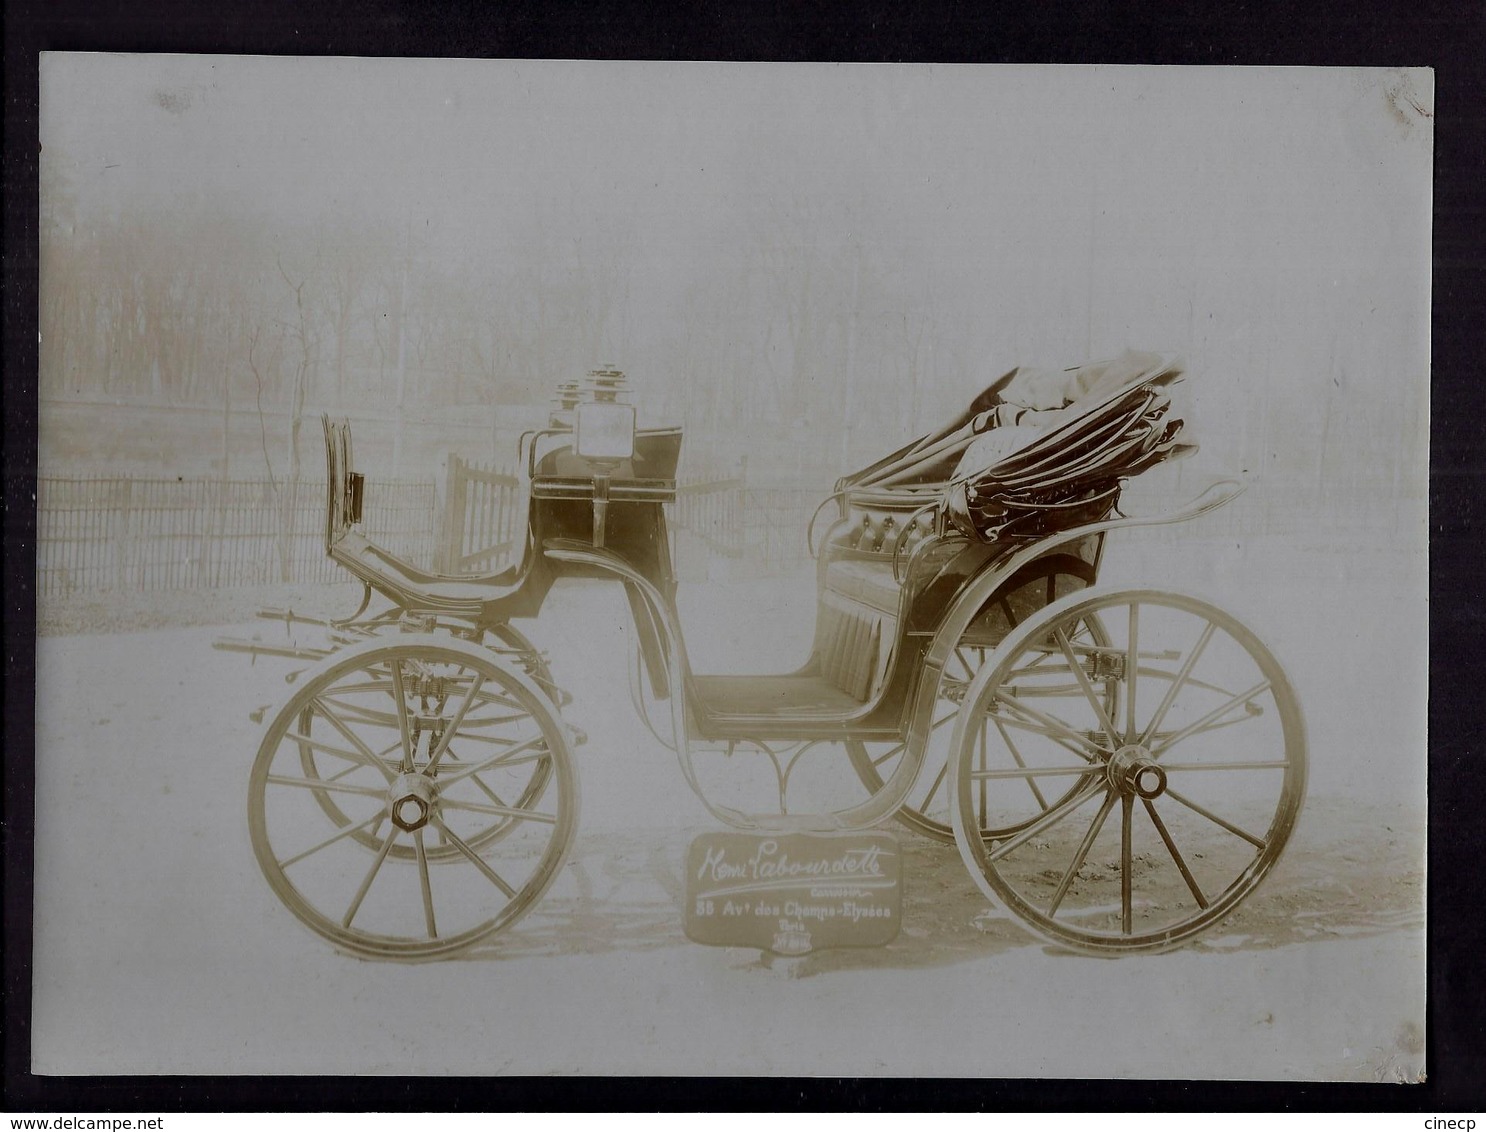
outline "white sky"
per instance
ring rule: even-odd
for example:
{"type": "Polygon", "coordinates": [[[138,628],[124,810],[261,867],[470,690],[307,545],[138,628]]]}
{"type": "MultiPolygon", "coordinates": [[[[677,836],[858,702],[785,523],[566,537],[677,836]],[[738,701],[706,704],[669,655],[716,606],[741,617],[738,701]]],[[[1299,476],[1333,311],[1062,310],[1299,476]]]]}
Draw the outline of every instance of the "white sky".
{"type": "MultiPolygon", "coordinates": [[[[942,248],[1039,237],[1036,223],[997,221],[1008,213],[1097,187],[1133,231],[1149,236],[1204,205],[1233,219],[1268,218],[1274,229],[1251,253],[1270,253],[1278,241],[1329,220],[1336,206],[1384,208],[1429,182],[1412,146],[1401,144],[1411,125],[1385,110],[1383,91],[1400,76],[1374,71],[1149,68],[499,62],[241,57],[50,55],[43,70],[41,139],[93,201],[115,208],[192,194],[243,199],[290,216],[359,207],[378,219],[411,216],[499,237],[523,226],[500,207],[569,191],[593,209],[637,216],[662,228],[725,216],[749,195],[867,198],[874,238],[927,239],[942,248]],[[1338,193],[1362,180],[1377,190],[1350,202],[1338,193]]],[[[1427,73],[1405,75],[1425,107],[1431,97],[1427,73]]]]}

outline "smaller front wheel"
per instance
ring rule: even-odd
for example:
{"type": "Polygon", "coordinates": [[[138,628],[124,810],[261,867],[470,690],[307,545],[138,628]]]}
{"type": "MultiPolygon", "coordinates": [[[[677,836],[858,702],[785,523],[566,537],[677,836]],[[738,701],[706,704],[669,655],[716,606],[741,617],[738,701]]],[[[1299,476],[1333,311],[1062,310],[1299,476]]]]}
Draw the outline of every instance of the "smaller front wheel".
{"type": "Polygon", "coordinates": [[[1229,615],[1199,599],[1164,592],[1093,589],[1056,602],[1009,634],[966,693],[951,742],[951,802],[959,851],[980,886],[1039,936],[1091,955],[1164,950],[1180,945],[1227,917],[1259,884],[1278,859],[1298,818],[1306,779],[1305,733],[1297,699],[1279,663],[1253,634],[1229,615]],[[986,766],[984,721],[992,721],[1006,758],[986,766]],[[1079,635],[1090,622],[1104,627],[1098,641],[1079,635]],[[986,827],[1013,832],[987,838],[986,827]]]}
{"type": "Polygon", "coordinates": [[[255,855],[274,892],[303,923],[330,941],[362,956],[414,960],[445,957],[497,933],[527,912],[555,878],[576,829],[577,788],[565,731],[551,699],[526,676],[485,648],[449,637],[419,634],[373,640],[335,653],[305,675],[266,733],[250,778],[249,823],[255,855]]]}

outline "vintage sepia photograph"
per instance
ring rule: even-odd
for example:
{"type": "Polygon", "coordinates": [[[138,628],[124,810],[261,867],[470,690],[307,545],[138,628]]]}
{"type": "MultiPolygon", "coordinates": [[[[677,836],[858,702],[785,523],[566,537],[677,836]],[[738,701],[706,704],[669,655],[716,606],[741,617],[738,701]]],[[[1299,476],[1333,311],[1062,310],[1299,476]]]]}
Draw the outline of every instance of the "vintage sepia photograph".
{"type": "Polygon", "coordinates": [[[1429,69],[632,62],[51,53],[40,67],[40,332],[32,1072],[45,1075],[791,1076],[1421,1082],[1425,1077],[1430,305],[1434,79],[1429,69]]]}

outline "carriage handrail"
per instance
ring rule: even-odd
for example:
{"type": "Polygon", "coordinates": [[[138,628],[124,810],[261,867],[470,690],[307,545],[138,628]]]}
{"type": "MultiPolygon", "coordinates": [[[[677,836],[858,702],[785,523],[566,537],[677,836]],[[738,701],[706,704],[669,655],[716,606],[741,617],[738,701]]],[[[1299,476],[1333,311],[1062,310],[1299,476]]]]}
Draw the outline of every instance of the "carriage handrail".
{"type": "Polygon", "coordinates": [[[900,574],[900,564],[903,547],[908,536],[914,529],[919,517],[928,512],[936,512],[939,507],[939,501],[935,500],[922,506],[909,515],[903,524],[894,542],[892,553],[892,564],[893,576],[895,583],[901,584],[904,576],[900,574]]]}
{"type": "Polygon", "coordinates": [[[845,493],[845,490],[836,490],[822,500],[813,511],[807,527],[806,536],[807,550],[810,558],[814,560],[818,559],[820,550],[823,549],[824,539],[821,546],[816,546],[814,540],[815,525],[821,513],[828,504],[840,500],[845,493]]]}
{"type": "Polygon", "coordinates": [[[1213,480],[1184,505],[1174,510],[1144,515],[1122,515],[1049,533],[1022,545],[997,563],[997,570],[1016,569],[1053,548],[1067,543],[1114,530],[1141,526],[1172,525],[1192,520],[1226,505],[1247,490],[1248,482],[1236,476],[1224,475],[1213,480]]]}
{"type": "MultiPolygon", "coordinates": [[[[526,450],[526,474],[528,482],[534,479],[536,474],[536,457],[539,441],[545,437],[556,435],[571,435],[573,430],[566,426],[559,427],[554,426],[541,429],[529,430],[523,434],[518,444],[530,438],[530,443],[526,450]]],[[[518,467],[520,465],[518,450],[518,467]]]]}
{"type": "Polygon", "coordinates": [[[1115,520],[1109,520],[1112,530],[1115,526],[1166,525],[1189,521],[1226,505],[1247,490],[1249,483],[1242,477],[1230,474],[1217,477],[1190,499],[1186,505],[1173,511],[1148,515],[1123,515],[1115,520]],[[1204,497],[1223,487],[1230,489],[1204,502],[1204,497]]]}

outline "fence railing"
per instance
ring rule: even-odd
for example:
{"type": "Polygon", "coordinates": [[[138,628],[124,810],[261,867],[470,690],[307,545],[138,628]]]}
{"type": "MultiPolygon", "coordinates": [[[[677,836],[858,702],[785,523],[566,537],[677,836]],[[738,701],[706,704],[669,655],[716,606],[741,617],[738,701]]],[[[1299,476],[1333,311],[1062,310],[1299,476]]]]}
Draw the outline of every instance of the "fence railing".
{"type": "MultiPolygon", "coordinates": [[[[37,586],[40,597],[337,581],[346,575],[324,554],[324,483],[304,480],[295,485],[248,481],[44,477],[38,480],[37,586]]],[[[451,455],[442,509],[433,481],[367,481],[363,512],[366,536],[398,556],[453,573],[492,572],[512,562],[521,551],[527,509],[517,476],[451,455]]],[[[740,477],[682,484],[669,508],[672,527],[694,537],[690,549],[735,562],[750,574],[790,570],[806,561],[805,528],[824,491],[806,488],[749,488],[740,477]]]]}
{"type": "Polygon", "coordinates": [[[702,541],[708,551],[730,558],[741,558],[746,544],[741,505],[742,479],[731,478],[678,485],[675,502],[670,505],[668,521],[673,528],[688,531],[702,541]]]}
{"type": "Polygon", "coordinates": [[[444,509],[438,566],[446,573],[492,572],[509,563],[519,551],[526,514],[518,477],[506,471],[468,461],[451,453],[448,460],[444,509]]]}
{"type": "MultiPolygon", "coordinates": [[[[305,480],[296,484],[208,479],[159,480],[118,477],[67,478],[43,477],[38,480],[37,582],[39,595],[49,597],[109,591],[119,592],[337,581],[345,576],[324,551],[325,485],[305,480]]],[[[412,561],[430,562],[434,548],[437,517],[434,484],[430,481],[368,482],[363,514],[369,538],[412,561]]]]}
{"type": "Polygon", "coordinates": [[[772,487],[768,488],[745,488],[739,492],[738,509],[743,522],[744,557],[757,573],[776,573],[792,570],[808,560],[807,529],[813,514],[830,492],[830,488],[810,487],[772,487]]]}

